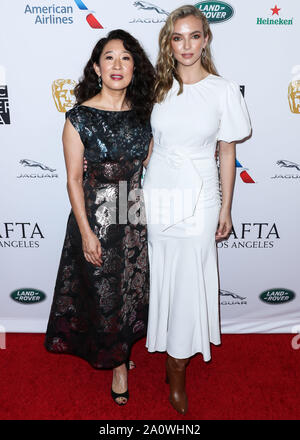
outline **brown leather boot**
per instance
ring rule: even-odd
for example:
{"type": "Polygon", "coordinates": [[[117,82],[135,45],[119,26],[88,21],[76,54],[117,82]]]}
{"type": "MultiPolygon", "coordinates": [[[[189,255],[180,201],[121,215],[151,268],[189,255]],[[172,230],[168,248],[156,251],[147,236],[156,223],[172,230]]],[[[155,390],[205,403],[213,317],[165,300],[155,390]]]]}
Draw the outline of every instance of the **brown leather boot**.
{"type": "Polygon", "coordinates": [[[170,391],[169,400],[174,409],[181,414],[186,414],[188,407],[188,401],[187,396],[185,390],[185,377],[186,367],[190,359],[176,359],[169,355],[168,354],[166,362],[166,381],[170,386],[170,391]]]}

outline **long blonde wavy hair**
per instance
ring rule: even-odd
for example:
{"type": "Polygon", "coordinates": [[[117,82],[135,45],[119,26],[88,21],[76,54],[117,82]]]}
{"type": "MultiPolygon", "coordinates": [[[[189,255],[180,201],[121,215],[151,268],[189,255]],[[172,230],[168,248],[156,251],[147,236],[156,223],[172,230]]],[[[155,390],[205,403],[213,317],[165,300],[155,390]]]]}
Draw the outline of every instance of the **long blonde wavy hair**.
{"type": "Polygon", "coordinates": [[[177,71],[177,62],[173,57],[171,45],[172,34],[174,30],[174,25],[177,20],[191,15],[202,20],[204,37],[208,36],[208,41],[205,50],[205,56],[201,56],[201,64],[206,71],[212,74],[218,75],[217,71],[212,60],[210,45],[212,38],[212,33],[210,29],[208,21],[203,13],[195,7],[191,5],[185,5],[174,10],[169,16],[159,35],[159,53],[156,68],[155,97],[155,102],[161,103],[172,86],[174,77],[179,83],[179,90],[178,95],[183,92],[183,83],[177,71]]]}

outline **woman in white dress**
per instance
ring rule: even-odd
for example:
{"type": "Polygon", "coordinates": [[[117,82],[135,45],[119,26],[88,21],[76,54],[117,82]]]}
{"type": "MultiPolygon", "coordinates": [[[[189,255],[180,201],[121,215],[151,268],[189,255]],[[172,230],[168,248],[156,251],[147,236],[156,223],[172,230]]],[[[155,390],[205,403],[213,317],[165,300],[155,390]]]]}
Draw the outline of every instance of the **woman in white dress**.
{"type": "Polygon", "coordinates": [[[213,64],[209,47],[212,36],[206,17],[193,6],[182,6],[171,13],[160,33],[160,49],[157,66],[156,101],[151,118],[153,137],[153,148],[143,183],[147,218],[150,267],[150,297],[149,316],[146,346],[149,352],[167,351],[166,365],[167,381],[170,385],[170,403],[181,415],[187,412],[187,397],[185,389],[185,370],[191,356],[201,352],[205,361],[211,360],[210,343],[220,344],[219,304],[219,294],[216,241],[228,237],[232,227],[231,206],[235,174],[235,142],[249,136],[251,128],[247,109],[238,85],[219,76],[213,64]],[[217,145],[219,150],[220,180],[215,156],[217,145]]]}

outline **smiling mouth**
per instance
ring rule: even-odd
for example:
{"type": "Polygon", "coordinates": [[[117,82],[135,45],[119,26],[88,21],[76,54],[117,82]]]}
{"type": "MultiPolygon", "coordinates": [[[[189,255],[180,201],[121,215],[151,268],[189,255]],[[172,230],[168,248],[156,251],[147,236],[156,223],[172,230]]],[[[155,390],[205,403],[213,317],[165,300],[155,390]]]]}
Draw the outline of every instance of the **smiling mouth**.
{"type": "Polygon", "coordinates": [[[111,78],[114,80],[122,80],[123,78],[123,76],[121,75],[114,74],[116,75],[111,75],[111,78]]]}

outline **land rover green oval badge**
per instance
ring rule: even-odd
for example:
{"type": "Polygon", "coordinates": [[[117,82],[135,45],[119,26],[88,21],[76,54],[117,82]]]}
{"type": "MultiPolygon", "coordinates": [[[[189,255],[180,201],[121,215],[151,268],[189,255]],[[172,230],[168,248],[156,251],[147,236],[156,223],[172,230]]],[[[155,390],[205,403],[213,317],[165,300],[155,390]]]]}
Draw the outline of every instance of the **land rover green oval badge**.
{"type": "Polygon", "coordinates": [[[45,293],[39,290],[32,288],[23,288],[13,291],[10,295],[10,297],[15,301],[24,304],[30,304],[37,303],[43,301],[46,297],[45,293]]]}
{"type": "Polygon", "coordinates": [[[262,292],[259,296],[259,298],[264,302],[270,304],[279,304],[286,303],[294,299],[296,294],[292,291],[288,289],[282,288],[273,288],[262,292]]]}
{"type": "Polygon", "coordinates": [[[199,9],[206,17],[209,23],[218,23],[226,21],[230,19],[234,15],[234,10],[232,6],[227,3],[220,1],[203,1],[195,4],[195,7],[199,9]]]}

